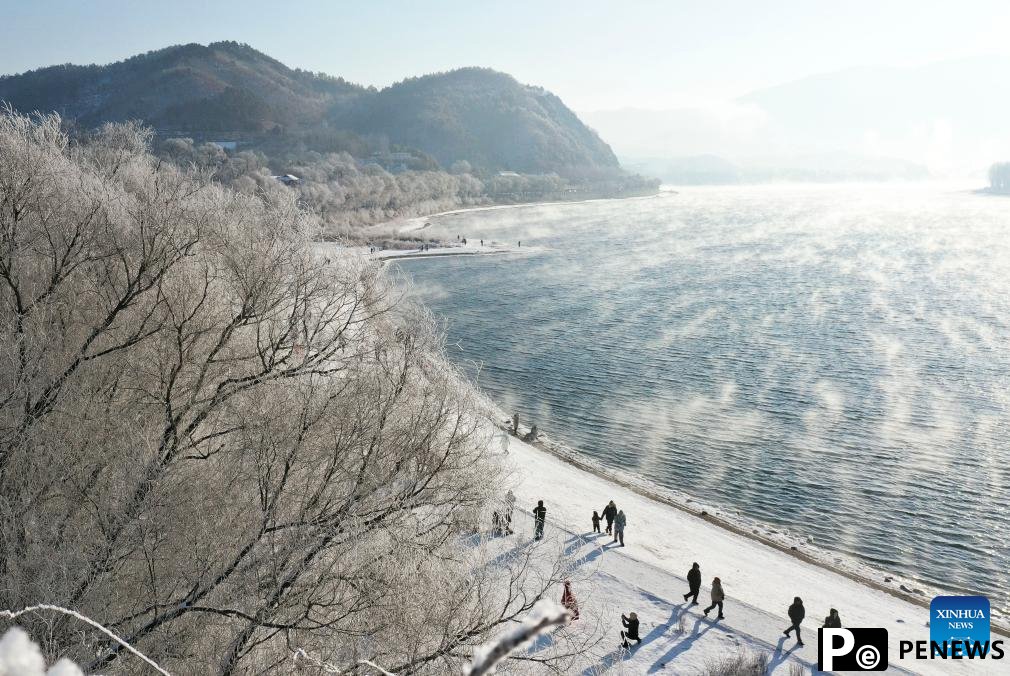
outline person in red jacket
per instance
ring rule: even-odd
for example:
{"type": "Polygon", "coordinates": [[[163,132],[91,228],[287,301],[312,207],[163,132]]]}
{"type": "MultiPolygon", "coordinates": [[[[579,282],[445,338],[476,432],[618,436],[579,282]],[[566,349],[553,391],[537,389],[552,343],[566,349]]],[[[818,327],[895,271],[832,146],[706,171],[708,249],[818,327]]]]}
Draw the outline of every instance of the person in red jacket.
{"type": "Polygon", "coordinates": [[[579,619],[579,610],[578,603],[571,588],[571,582],[568,580],[564,580],[564,588],[561,600],[561,604],[568,610],[571,615],[571,619],[575,620],[579,619]]]}

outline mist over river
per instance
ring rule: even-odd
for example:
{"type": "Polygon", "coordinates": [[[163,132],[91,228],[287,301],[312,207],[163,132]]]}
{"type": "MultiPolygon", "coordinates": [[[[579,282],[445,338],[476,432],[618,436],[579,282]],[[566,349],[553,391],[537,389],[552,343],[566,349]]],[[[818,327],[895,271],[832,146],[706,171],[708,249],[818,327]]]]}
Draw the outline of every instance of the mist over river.
{"type": "MultiPolygon", "coordinates": [[[[544,249],[528,256],[472,256],[396,263],[414,281],[417,296],[447,321],[450,356],[469,369],[489,395],[511,411],[591,457],[807,538],[819,546],[954,592],[985,594],[1005,615],[1010,604],[1010,515],[1007,508],[1010,452],[1010,199],[973,194],[964,187],[934,184],[692,188],[654,198],[461,213],[432,219],[432,234],[504,241],[544,249]]],[[[704,543],[683,543],[702,554],[704,543]]]]}

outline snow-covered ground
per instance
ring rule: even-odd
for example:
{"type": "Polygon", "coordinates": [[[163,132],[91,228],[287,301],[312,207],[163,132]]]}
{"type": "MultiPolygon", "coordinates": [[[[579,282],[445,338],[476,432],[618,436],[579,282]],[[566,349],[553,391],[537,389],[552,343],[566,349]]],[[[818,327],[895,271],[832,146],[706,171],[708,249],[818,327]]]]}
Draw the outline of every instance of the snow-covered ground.
{"type": "Polygon", "coordinates": [[[430,220],[442,217],[474,212],[506,210],[590,203],[594,202],[653,199],[663,195],[676,194],[676,191],[668,187],[662,187],[657,194],[626,197],[597,198],[582,200],[571,200],[548,202],[528,202],[513,204],[498,204],[468,207],[435,213],[424,216],[396,219],[378,225],[395,225],[398,232],[403,233],[410,233],[425,229],[430,225],[430,220]]]}
{"type": "MultiPolygon", "coordinates": [[[[575,558],[578,575],[575,592],[583,615],[574,625],[602,621],[612,626],[611,637],[585,655],[584,676],[604,672],[697,674],[734,652],[765,652],[771,656],[772,673],[787,674],[799,664],[804,672],[817,672],[817,630],[832,607],[839,610],[844,627],[884,627],[889,631],[891,673],[980,674],[1008,672],[1005,661],[898,660],[898,640],[929,640],[928,608],[869,586],[833,570],[805,561],[777,548],[723,528],[682,509],[648,497],[511,437],[508,458],[516,479],[517,511],[528,512],[542,498],[547,508],[548,534],[561,541],[567,555],[575,558]],[[594,509],[599,512],[612,499],[628,518],[623,549],[612,544],[609,535],[593,535],[590,518],[594,509]],[[643,644],[629,652],[618,649],[620,614],[634,611],[639,615],[643,644]],[[804,648],[781,633],[790,624],[785,611],[795,595],[802,597],[807,612],[803,624],[804,648]],[[726,594],[725,621],[703,616],[701,609],[708,605],[712,577],[720,576],[726,594]],[[682,598],[687,589],[686,574],[694,561],[700,563],[704,582],[699,606],[689,606],[682,598]]],[[[531,525],[525,519],[516,519],[518,540],[530,536],[531,525]]]]}
{"type": "Polygon", "coordinates": [[[376,260],[405,259],[429,257],[474,255],[514,254],[532,254],[544,250],[536,247],[518,246],[518,242],[509,244],[486,240],[482,245],[479,240],[473,241],[468,240],[466,244],[458,243],[445,243],[425,249],[419,247],[399,249],[375,249],[365,246],[357,246],[347,247],[337,243],[329,242],[319,242],[314,245],[319,254],[325,255],[328,250],[341,251],[345,253],[355,253],[376,260]]]}

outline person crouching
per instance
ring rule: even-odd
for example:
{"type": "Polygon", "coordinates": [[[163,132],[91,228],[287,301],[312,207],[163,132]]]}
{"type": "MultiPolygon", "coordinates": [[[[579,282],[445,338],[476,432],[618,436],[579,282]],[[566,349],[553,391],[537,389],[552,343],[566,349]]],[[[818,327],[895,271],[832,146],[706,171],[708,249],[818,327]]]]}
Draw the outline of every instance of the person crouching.
{"type": "Polygon", "coordinates": [[[627,617],[622,614],[621,619],[625,630],[620,632],[623,648],[630,648],[630,640],[636,641],[636,645],[641,644],[641,639],[639,635],[639,621],[635,612],[631,612],[627,617]]]}

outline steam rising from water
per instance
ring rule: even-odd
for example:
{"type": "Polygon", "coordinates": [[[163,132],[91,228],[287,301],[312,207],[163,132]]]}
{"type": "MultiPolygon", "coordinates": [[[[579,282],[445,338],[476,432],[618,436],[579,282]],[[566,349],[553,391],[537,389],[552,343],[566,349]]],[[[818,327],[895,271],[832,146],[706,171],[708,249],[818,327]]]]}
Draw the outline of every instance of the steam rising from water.
{"type": "Polygon", "coordinates": [[[449,318],[450,340],[460,345],[456,358],[483,362],[480,384],[501,402],[587,454],[812,538],[817,543],[952,590],[985,594],[1005,613],[1010,605],[1007,499],[1010,434],[1010,201],[937,187],[888,185],[694,189],[653,199],[493,211],[447,217],[434,225],[446,235],[525,242],[550,249],[540,256],[507,260],[496,257],[404,262],[425,300],[449,318]]]}

